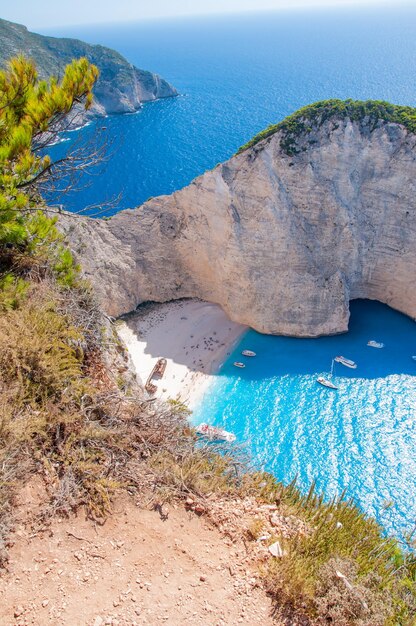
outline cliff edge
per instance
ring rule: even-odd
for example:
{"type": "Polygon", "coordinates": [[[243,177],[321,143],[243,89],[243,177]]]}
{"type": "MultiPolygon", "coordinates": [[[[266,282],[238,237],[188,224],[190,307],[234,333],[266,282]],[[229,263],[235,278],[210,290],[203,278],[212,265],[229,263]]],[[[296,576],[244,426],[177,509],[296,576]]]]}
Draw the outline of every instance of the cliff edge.
{"type": "Polygon", "coordinates": [[[347,331],[349,316],[349,300],[357,298],[376,299],[416,318],[416,110],[377,102],[345,102],[334,100],[307,107],[259,136],[228,161],[196,179],[187,187],[171,195],[154,198],[136,209],[121,212],[108,221],[63,217],[61,223],[88,277],[94,285],[105,310],[113,317],[130,311],[144,301],[164,301],[186,297],[195,297],[220,304],[230,318],[265,333],[310,337],[347,331]]]}
{"type": "Polygon", "coordinates": [[[119,53],[109,48],[99,45],[91,45],[76,39],[49,37],[30,32],[25,26],[0,19],[0,65],[4,66],[9,58],[21,53],[35,61],[40,77],[62,76],[65,68],[74,58],[85,57],[99,68],[100,76],[94,88],[94,102],[90,110],[90,115],[102,115],[137,111],[143,102],[179,95],[176,89],[158,75],[138,68],[131,64],[119,53]]]}

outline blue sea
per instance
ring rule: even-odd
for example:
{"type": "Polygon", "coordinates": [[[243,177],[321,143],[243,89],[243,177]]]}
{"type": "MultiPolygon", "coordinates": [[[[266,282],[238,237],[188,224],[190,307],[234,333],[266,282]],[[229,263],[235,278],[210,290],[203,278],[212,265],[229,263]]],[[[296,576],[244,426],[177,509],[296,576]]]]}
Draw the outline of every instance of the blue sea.
{"type": "Polygon", "coordinates": [[[416,351],[416,322],[378,302],[352,301],[349,333],[315,339],[302,339],[266,336],[252,330],[248,331],[223,366],[193,414],[194,423],[207,422],[221,426],[235,434],[239,442],[244,443],[258,466],[273,473],[286,484],[297,476],[300,486],[305,490],[316,480],[318,491],[324,491],[328,497],[345,492],[366,511],[374,516],[391,532],[402,534],[411,527],[416,518],[416,362],[411,357],[416,351]],[[332,359],[339,354],[357,362],[357,369],[351,369],[335,362],[331,377],[332,359]],[[315,381],[319,375],[329,377],[339,387],[336,391],[321,386],[315,381]],[[384,348],[379,349],[366,346],[369,339],[384,343],[384,348]],[[242,349],[254,350],[256,357],[250,358],[241,356],[242,349]],[[245,361],[245,370],[233,366],[234,361],[245,361]]]}
{"type": "MultiPolygon", "coordinates": [[[[416,105],[415,71],[416,65],[416,7],[400,8],[399,0],[394,8],[314,10],[172,20],[126,25],[57,29],[44,34],[76,37],[115,48],[139,67],[158,72],[179,90],[181,97],[146,104],[138,114],[112,117],[96,124],[105,128],[114,153],[104,170],[86,179],[88,188],[79,193],[53,199],[71,209],[82,209],[87,205],[95,205],[123,193],[119,208],[134,207],[151,197],[177,190],[208,169],[227,159],[256,133],[308,103],[328,98],[385,99],[400,104],[416,105]]],[[[69,142],[56,147],[54,157],[71,146],[69,142]]],[[[94,133],[93,124],[83,134],[94,133]]],[[[74,142],[78,133],[70,133],[74,142]]]]}
{"type": "MultiPolygon", "coordinates": [[[[149,197],[177,190],[219,162],[225,160],[257,132],[310,102],[328,98],[385,99],[401,104],[416,105],[415,73],[416,63],[416,8],[397,5],[393,8],[313,10],[174,20],[110,26],[60,28],[44,34],[71,36],[116,48],[136,65],[160,73],[180,90],[180,97],[147,104],[137,114],[107,118],[68,136],[68,141],[53,147],[53,156],[59,156],[76,141],[103,127],[113,145],[113,154],[105,168],[88,178],[89,186],[78,193],[50,199],[74,210],[101,203],[123,192],[118,208],[134,207],[149,197]]],[[[250,330],[222,368],[209,393],[193,416],[195,422],[206,421],[224,426],[249,446],[255,462],[286,482],[296,475],[303,490],[316,478],[318,487],[329,496],[345,490],[362,508],[382,522],[388,531],[400,535],[412,526],[416,517],[416,363],[410,356],[416,353],[416,323],[379,303],[352,302],[350,331],[345,335],[309,340],[269,337],[250,330]],[[317,385],[316,376],[328,372],[334,355],[341,354],[358,362],[357,371],[336,364],[335,375],[339,390],[334,392],[317,385]],[[245,347],[259,353],[240,371],[231,365],[245,347]],[[380,351],[366,346],[370,338],[386,343],[380,351]]]]}

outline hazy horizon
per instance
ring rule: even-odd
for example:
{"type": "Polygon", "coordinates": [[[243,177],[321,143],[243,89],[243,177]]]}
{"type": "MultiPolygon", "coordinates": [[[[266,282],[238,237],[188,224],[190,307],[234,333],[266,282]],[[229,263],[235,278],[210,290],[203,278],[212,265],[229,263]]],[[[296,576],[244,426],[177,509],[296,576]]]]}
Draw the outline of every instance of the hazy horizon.
{"type": "Polygon", "coordinates": [[[131,6],[130,0],[119,0],[117,4],[104,3],[99,0],[90,0],[87,5],[84,0],[73,0],[55,7],[51,14],[49,0],[37,0],[36,9],[32,13],[27,6],[27,0],[17,0],[12,4],[2,7],[3,0],[0,0],[0,15],[3,19],[23,24],[30,29],[49,29],[75,26],[106,25],[146,21],[151,21],[204,16],[210,17],[251,13],[344,8],[365,9],[383,7],[416,7],[416,0],[346,0],[204,0],[196,10],[191,0],[177,0],[173,2],[166,0],[154,0],[151,6],[131,6]],[[83,20],[73,17],[83,15],[83,20]]]}

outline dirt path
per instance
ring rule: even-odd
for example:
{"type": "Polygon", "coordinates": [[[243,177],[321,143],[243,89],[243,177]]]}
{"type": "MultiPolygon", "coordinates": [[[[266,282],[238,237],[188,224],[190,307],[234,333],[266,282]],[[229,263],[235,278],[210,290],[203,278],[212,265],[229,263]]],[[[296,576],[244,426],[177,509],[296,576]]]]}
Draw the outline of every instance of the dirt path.
{"type": "Polygon", "coordinates": [[[10,554],[9,571],[0,576],[0,625],[52,624],[56,626],[151,625],[165,624],[171,626],[186,624],[194,626],[255,625],[270,626],[275,623],[270,616],[272,603],[257,585],[255,572],[250,570],[243,544],[233,544],[192,513],[170,506],[167,520],[162,520],[158,513],[138,508],[133,498],[118,502],[116,513],[101,527],[81,519],[55,521],[49,530],[34,537],[22,526],[17,528],[10,554]]]}

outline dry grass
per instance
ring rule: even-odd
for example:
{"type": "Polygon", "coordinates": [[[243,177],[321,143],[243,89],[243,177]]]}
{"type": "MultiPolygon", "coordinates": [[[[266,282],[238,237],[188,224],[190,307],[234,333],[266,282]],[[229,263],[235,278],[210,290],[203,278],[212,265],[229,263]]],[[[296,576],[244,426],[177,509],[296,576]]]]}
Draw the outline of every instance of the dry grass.
{"type": "Polygon", "coordinates": [[[181,494],[226,488],[229,478],[227,473],[228,459],[218,459],[213,448],[195,448],[195,436],[188,426],[186,409],[180,404],[154,405],[145,401],[138,391],[127,394],[120,381],[126,368],[123,362],[120,372],[108,372],[103,358],[111,339],[88,291],[81,289],[64,290],[50,280],[32,283],[17,306],[5,307],[0,316],[0,533],[3,549],[6,544],[14,496],[22,484],[35,472],[44,477],[49,497],[41,512],[42,519],[55,514],[67,515],[82,505],[90,517],[101,522],[111,511],[112,498],[117,489],[124,488],[138,492],[153,491],[156,500],[164,500],[181,494]]]}
{"type": "Polygon", "coordinates": [[[248,539],[251,540],[257,540],[261,536],[265,526],[264,520],[261,519],[256,517],[252,521],[247,530],[248,539]]]}
{"type": "Polygon", "coordinates": [[[382,529],[375,521],[364,514],[351,502],[346,501],[342,498],[327,502],[320,496],[316,495],[313,485],[308,495],[302,496],[293,484],[283,488],[281,502],[286,511],[297,516],[307,524],[309,531],[284,538],[278,535],[271,538],[270,543],[278,539],[284,551],[284,558],[271,559],[263,570],[263,575],[269,590],[275,598],[278,607],[285,607],[285,613],[290,617],[304,615],[305,624],[336,624],[340,626],[391,626],[395,625],[413,626],[416,616],[416,562],[410,544],[404,553],[396,541],[385,537],[382,529]]]}
{"type": "MultiPolygon", "coordinates": [[[[279,540],[285,553],[283,558],[270,558],[262,567],[265,584],[275,599],[280,618],[284,614],[290,624],[336,624],[340,626],[411,626],[416,616],[415,591],[416,567],[412,552],[402,552],[394,541],[385,539],[381,528],[350,503],[340,500],[327,503],[312,490],[303,497],[294,483],[285,487],[268,474],[251,471],[242,450],[221,446],[201,445],[187,421],[188,411],[181,403],[160,404],[146,402],[138,390],[122,383],[125,364],[110,373],[104,362],[104,356],[120,350],[88,291],[81,287],[65,291],[49,279],[34,283],[17,297],[7,297],[14,305],[4,306],[0,316],[0,561],[6,558],[7,537],[13,520],[13,503],[16,492],[34,472],[42,476],[47,487],[48,498],[40,513],[42,521],[56,514],[68,515],[82,505],[88,516],[99,522],[111,513],[113,495],[122,488],[143,498],[143,504],[158,506],[173,498],[187,498],[202,504],[198,511],[208,510],[213,496],[224,498],[253,498],[260,503],[273,504],[282,518],[301,521],[288,536],[272,535],[270,542],[279,540]]],[[[256,541],[263,530],[263,520],[255,516],[244,532],[244,539],[256,541]]]]}

